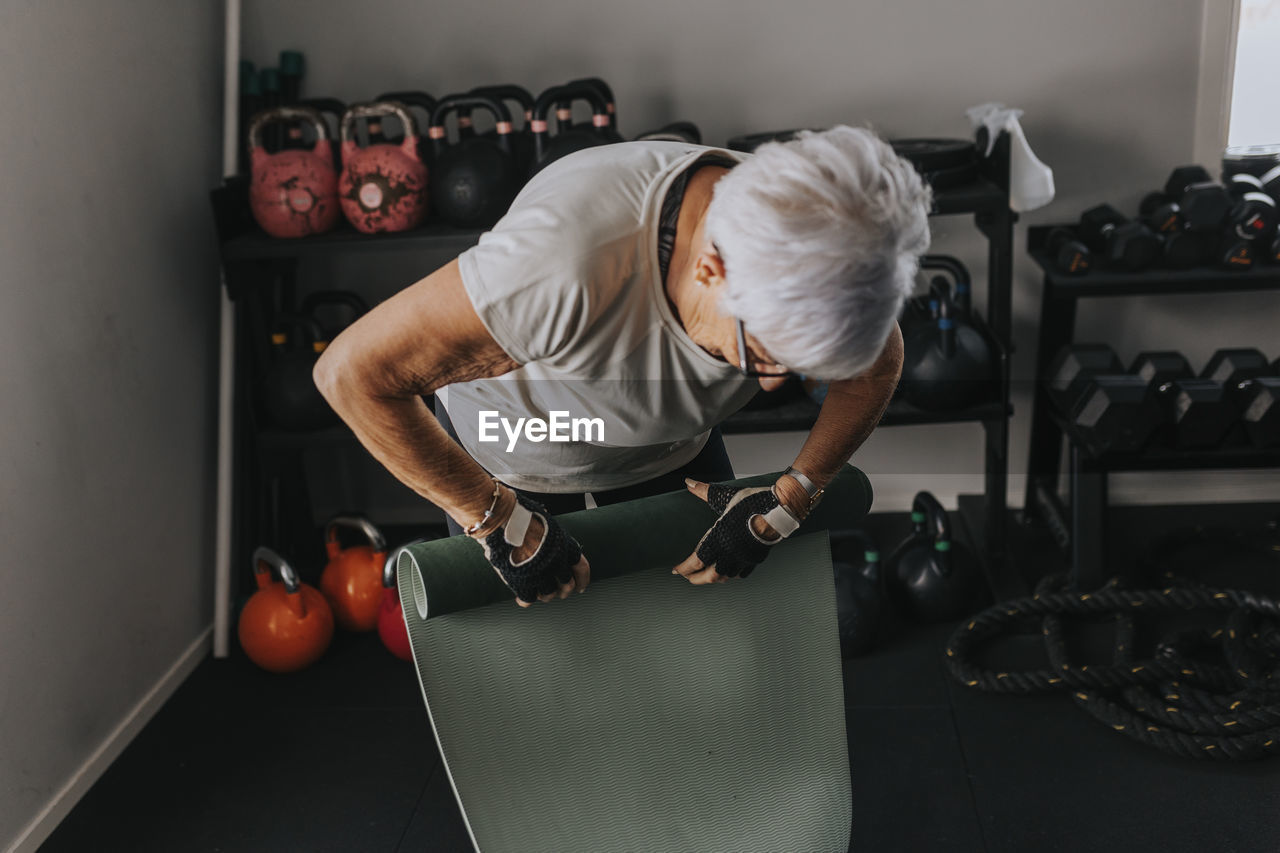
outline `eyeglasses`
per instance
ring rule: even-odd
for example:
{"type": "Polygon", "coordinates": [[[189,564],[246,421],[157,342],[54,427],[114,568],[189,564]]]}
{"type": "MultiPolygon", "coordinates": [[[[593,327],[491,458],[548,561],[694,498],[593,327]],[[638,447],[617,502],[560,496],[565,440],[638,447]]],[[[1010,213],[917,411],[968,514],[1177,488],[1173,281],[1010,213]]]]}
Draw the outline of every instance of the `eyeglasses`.
{"type": "Polygon", "coordinates": [[[743,322],[740,318],[735,318],[737,341],[737,346],[740,371],[749,378],[772,377],[784,377],[790,375],[790,371],[781,365],[773,364],[769,370],[756,370],[749,361],[743,322]]]}
{"type": "MultiPolygon", "coordinates": [[[[749,362],[743,322],[740,318],[735,318],[739,369],[748,378],[773,377],[784,377],[790,375],[790,371],[780,365],[774,364],[771,370],[761,371],[754,369],[749,362]]],[[[720,257],[723,263],[724,255],[717,244],[713,241],[711,245],[713,249],[720,257]]]]}

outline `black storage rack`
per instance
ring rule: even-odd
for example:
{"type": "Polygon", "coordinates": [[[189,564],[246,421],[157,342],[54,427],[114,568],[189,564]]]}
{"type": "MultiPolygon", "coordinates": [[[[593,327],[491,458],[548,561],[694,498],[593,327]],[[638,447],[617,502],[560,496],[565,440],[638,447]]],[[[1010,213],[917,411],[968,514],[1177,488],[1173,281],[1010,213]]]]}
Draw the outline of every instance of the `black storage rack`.
{"type": "Polygon", "coordinates": [[[1078,436],[1049,400],[1047,381],[1056,352],[1073,341],[1078,300],[1088,298],[1238,291],[1239,292],[1280,290],[1280,267],[1257,267],[1244,273],[1205,267],[1182,270],[1152,270],[1139,273],[1100,270],[1073,277],[1057,269],[1045,248],[1049,233],[1056,225],[1029,228],[1028,249],[1031,257],[1044,273],[1039,340],[1024,515],[1028,521],[1038,519],[1047,525],[1058,545],[1070,554],[1072,580],[1078,590],[1099,588],[1109,576],[1105,562],[1109,472],[1280,467],[1280,449],[1259,449],[1249,446],[1230,446],[1201,450],[1183,450],[1152,446],[1135,453],[1096,453],[1078,436]],[[1067,505],[1060,499],[1058,489],[1064,437],[1069,447],[1067,505]]]}
{"type": "MultiPolygon", "coordinates": [[[[301,457],[305,448],[323,443],[357,441],[343,425],[309,433],[287,433],[259,423],[253,390],[262,365],[268,364],[267,342],[270,319],[276,312],[293,308],[300,263],[353,254],[416,253],[422,260],[424,274],[445,264],[477,242],[483,231],[458,229],[434,222],[409,232],[365,236],[346,225],[320,236],[288,240],[273,239],[261,231],[248,215],[245,180],[238,177],[211,193],[227,289],[236,309],[237,325],[235,380],[233,565],[242,566],[256,543],[269,540],[293,555],[317,551],[301,457]]],[[[882,426],[946,423],[981,423],[985,431],[985,491],[980,525],[991,585],[997,595],[1020,592],[1007,561],[1007,496],[1010,353],[1013,226],[1017,216],[1008,208],[1009,138],[1002,133],[974,183],[936,192],[931,216],[974,215],[977,228],[988,240],[988,277],[987,326],[999,350],[1000,387],[996,401],[957,412],[927,412],[895,400],[882,420],[882,426]]],[[[817,418],[818,406],[806,397],[776,408],[739,411],[721,426],[725,434],[809,430],[817,418]]]]}

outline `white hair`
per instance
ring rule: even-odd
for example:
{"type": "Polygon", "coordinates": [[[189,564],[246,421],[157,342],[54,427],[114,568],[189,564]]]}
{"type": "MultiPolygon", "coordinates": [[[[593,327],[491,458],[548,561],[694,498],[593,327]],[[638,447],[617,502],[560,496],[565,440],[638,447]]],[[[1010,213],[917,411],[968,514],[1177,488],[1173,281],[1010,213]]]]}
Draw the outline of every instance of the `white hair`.
{"type": "Polygon", "coordinates": [[[801,132],[793,141],[767,143],[716,183],[705,226],[725,265],[725,290],[720,306],[743,323],[777,362],[795,371],[823,379],[849,379],[869,368],[879,355],[913,286],[919,258],[928,248],[930,191],[914,168],[870,130],[839,126],[823,132],[801,132]]]}

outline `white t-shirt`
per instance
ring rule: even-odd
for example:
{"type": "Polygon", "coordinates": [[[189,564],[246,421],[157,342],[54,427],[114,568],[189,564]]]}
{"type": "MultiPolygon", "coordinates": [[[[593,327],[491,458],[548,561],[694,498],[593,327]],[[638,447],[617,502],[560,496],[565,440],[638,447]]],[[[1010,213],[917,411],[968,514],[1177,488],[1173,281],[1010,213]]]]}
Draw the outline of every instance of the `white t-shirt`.
{"type": "Polygon", "coordinates": [[[693,343],[676,319],[666,297],[658,263],[658,226],[663,198],[675,177],[708,151],[742,161],[744,154],[675,142],[615,143],[576,152],[545,168],[526,185],[503,218],[459,259],[461,279],[475,309],[494,340],[522,367],[501,377],[451,385],[440,394],[463,447],[492,475],[516,488],[549,493],[600,491],[633,485],[679,468],[699,454],[712,427],[737,410],[758,390],[758,383],[693,343]],[[528,418],[548,422],[549,432],[528,429],[528,418]]]}

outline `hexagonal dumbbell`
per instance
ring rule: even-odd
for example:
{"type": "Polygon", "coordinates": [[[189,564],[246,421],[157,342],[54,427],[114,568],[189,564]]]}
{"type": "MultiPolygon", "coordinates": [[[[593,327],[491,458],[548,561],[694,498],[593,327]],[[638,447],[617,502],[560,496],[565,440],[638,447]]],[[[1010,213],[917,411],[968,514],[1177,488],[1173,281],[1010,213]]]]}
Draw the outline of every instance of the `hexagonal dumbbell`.
{"type": "Polygon", "coordinates": [[[1141,352],[1130,367],[1130,373],[1142,378],[1160,404],[1163,420],[1160,430],[1161,442],[1167,446],[1182,449],[1218,447],[1226,438],[1237,419],[1237,412],[1222,382],[1208,378],[1197,378],[1183,355],[1175,351],[1141,352]]]}
{"type": "Polygon", "coordinates": [[[1218,228],[1227,217],[1232,207],[1232,201],[1224,185],[1214,180],[1205,168],[1196,165],[1175,168],[1166,182],[1164,193],[1169,200],[1177,203],[1187,227],[1196,230],[1210,230],[1218,228]]]}
{"type": "Polygon", "coordinates": [[[1106,260],[1110,266],[1132,272],[1142,271],[1158,264],[1163,254],[1163,248],[1159,237],[1141,222],[1127,220],[1114,206],[1103,204],[1086,210],[1081,216],[1078,233],[1088,247],[1106,260]]]}
{"type": "Polygon", "coordinates": [[[1270,365],[1261,351],[1252,348],[1221,349],[1212,356],[1201,375],[1222,381],[1237,411],[1246,436],[1256,447],[1267,447],[1280,444],[1280,358],[1270,365]]]}
{"type": "Polygon", "coordinates": [[[1132,452],[1145,446],[1162,421],[1160,408],[1146,380],[1139,376],[1124,373],[1122,365],[1109,346],[1102,344],[1079,344],[1066,347],[1059,353],[1050,376],[1050,392],[1077,437],[1095,453],[1132,452]]]}

